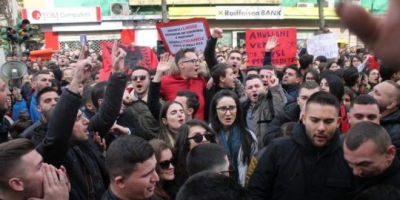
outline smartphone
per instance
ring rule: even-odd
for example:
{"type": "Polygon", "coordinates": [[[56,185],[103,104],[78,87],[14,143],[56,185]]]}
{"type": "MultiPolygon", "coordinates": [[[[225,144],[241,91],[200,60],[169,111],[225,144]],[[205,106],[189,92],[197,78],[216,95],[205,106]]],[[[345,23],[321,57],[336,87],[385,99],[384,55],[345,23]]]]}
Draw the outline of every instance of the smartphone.
{"type": "Polygon", "coordinates": [[[80,37],[80,41],[81,47],[82,47],[87,45],[87,35],[85,34],[81,34],[80,37]]]}

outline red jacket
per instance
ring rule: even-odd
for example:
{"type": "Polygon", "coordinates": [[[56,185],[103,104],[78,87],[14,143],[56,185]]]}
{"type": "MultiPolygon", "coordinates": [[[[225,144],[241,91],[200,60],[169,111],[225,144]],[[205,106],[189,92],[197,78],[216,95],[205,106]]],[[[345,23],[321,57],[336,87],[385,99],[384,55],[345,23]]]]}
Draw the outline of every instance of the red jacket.
{"type": "Polygon", "coordinates": [[[190,90],[197,94],[199,98],[199,108],[197,112],[195,118],[203,120],[204,118],[204,114],[205,104],[204,95],[203,91],[206,86],[206,84],[205,80],[203,76],[199,76],[198,78],[194,79],[184,79],[179,75],[166,75],[168,76],[163,76],[161,80],[161,89],[160,93],[161,97],[164,101],[171,101],[175,99],[176,95],[179,90],[190,90]]]}

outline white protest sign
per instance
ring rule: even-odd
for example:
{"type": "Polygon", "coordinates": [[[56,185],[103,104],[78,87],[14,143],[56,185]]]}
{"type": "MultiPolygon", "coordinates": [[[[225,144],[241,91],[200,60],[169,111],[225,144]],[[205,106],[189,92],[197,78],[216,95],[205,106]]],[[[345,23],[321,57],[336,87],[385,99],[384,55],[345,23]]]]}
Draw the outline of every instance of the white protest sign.
{"type": "Polygon", "coordinates": [[[203,18],[193,18],[195,19],[183,20],[167,23],[160,23],[156,25],[158,32],[161,37],[163,42],[166,49],[170,54],[174,55],[182,48],[195,48],[196,53],[200,53],[204,52],[208,37],[210,37],[210,31],[208,25],[207,20],[203,18]]]}
{"type": "Polygon", "coordinates": [[[337,39],[336,35],[332,33],[328,33],[330,34],[325,34],[317,35],[312,37],[307,40],[307,50],[308,54],[314,55],[314,57],[320,56],[324,56],[329,59],[330,58],[337,58],[339,51],[337,39]]]}

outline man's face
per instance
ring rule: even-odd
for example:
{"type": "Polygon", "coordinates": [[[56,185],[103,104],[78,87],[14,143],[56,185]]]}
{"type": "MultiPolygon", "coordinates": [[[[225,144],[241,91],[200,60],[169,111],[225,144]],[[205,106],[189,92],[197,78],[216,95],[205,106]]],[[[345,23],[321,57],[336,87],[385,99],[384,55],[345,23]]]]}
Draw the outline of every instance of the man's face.
{"type": "Polygon", "coordinates": [[[198,78],[198,72],[200,61],[197,56],[194,52],[187,52],[186,54],[185,52],[185,57],[180,60],[180,64],[181,76],[188,79],[193,78],[198,78]]]}
{"type": "Polygon", "coordinates": [[[220,171],[216,171],[216,173],[220,173],[228,177],[230,177],[229,171],[230,169],[230,164],[227,154],[224,158],[225,164],[223,170],[222,168],[222,172],[220,171]]]}
{"type": "Polygon", "coordinates": [[[13,59],[13,57],[11,56],[7,56],[6,59],[6,61],[12,61],[13,59]]]}
{"type": "Polygon", "coordinates": [[[22,61],[24,62],[27,61],[28,58],[26,56],[22,56],[21,62],[22,61]]]}
{"type": "Polygon", "coordinates": [[[241,66],[242,62],[242,55],[239,53],[238,53],[234,52],[236,53],[231,53],[228,58],[227,63],[232,66],[233,70],[235,73],[236,74],[239,70],[241,66]]]}
{"type": "Polygon", "coordinates": [[[126,188],[126,192],[125,196],[130,199],[150,199],[154,194],[155,187],[158,180],[159,182],[159,177],[156,172],[156,166],[157,162],[155,156],[152,157],[145,161],[146,162],[136,164],[136,168],[132,174],[124,180],[124,184],[126,188]]]}
{"type": "Polygon", "coordinates": [[[259,95],[264,89],[262,85],[261,79],[255,78],[254,79],[246,81],[245,91],[247,96],[252,103],[257,103],[259,95]]]}
{"type": "Polygon", "coordinates": [[[72,138],[75,140],[81,141],[86,140],[89,138],[89,133],[87,129],[88,127],[89,120],[82,116],[82,112],[79,110],[76,118],[75,123],[73,127],[73,134],[72,138]]]}
{"type": "Polygon", "coordinates": [[[368,93],[378,102],[379,109],[381,114],[382,112],[392,108],[391,104],[393,103],[394,99],[392,94],[396,94],[395,93],[396,88],[390,84],[385,82],[382,82],[374,87],[372,92],[368,93]]]}
{"type": "Polygon", "coordinates": [[[217,59],[218,63],[225,63],[226,61],[224,57],[223,56],[219,56],[217,59]]]}
{"type": "MultiPolygon", "coordinates": [[[[182,104],[185,115],[185,117],[187,120],[192,119],[192,114],[191,114],[187,105],[188,98],[184,96],[176,96],[175,100],[173,101],[176,101],[182,104]]],[[[192,108],[191,110],[193,110],[192,108]]]]}
{"type": "Polygon", "coordinates": [[[97,61],[97,59],[98,57],[96,53],[91,53],[91,57],[93,58],[93,61],[97,61]]]}
{"type": "Polygon", "coordinates": [[[264,69],[260,70],[259,76],[260,76],[262,82],[265,89],[266,90],[268,89],[269,85],[269,83],[268,82],[271,77],[271,74],[274,74],[274,71],[272,70],[271,70],[264,69]]]}
{"type": "Polygon", "coordinates": [[[54,108],[57,103],[59,99],[58,94],[55,92],[48,92],[41,95],[38,104],[37,109],[48,121],[50,118],[50,114],[54,108]]]}
{"type": "Polygon", "coordinates": [[[25,63],[27,66],[28,67],[32,67],[32,62],[30,61],[26,61],[25,63]]]}
{"type": "Polygon", "coordinates": [[[45,87],[50,87],[51,85],[51,83],[52,79],[50,74],[40,74],[35,78],[37,79],[33,81],[33,87],[35,88],[36,92],[37,92],[44,88],[45,87]]]}
{"type": "Polygon", "coordinates": [[[32,151],[26,154],[21,157],[21,165],[20,165],[23,169],[21,174],[18,174],[23,183],[23,193],[26,194],[26,199],[31,197],[42,198],[44,195],[43,185],[44,175],[42,168],[43,166],[43,160],[41,155],[35,150],[32,151]]]}
{"type": "Polygon", "coordinates": [[[360,177],[370,177],[375,176],[380,174],[389,167],[393,160],[395,156],[396,149],[392,144],[385,152],[380,152],[377,147],[375,143],[371,140],[367,140],[367,141],[360,145],[359,148],[354,151],[348,149],[345,142],[343,146],[344,154],[345,159],[353,170],[353,175],[360,177]]]}
{"type": "Polygon", "coordinates": [[[311,95],[321,90],[318,88],[311,89],[303,88],[299,91],[299,96],[297,98],[297,103],[299,106],[301,111],[303,111],[305,110],[305,106],[308,99],[311,95]]]}
{"type": "Polygon", "coordinates": [[[375,104],[370,104],[364,105],[358,104],[354,104],[350,111],[348,115],[349,119],[349,123],[353,126],[358,123],[364,121],[369,121],[378,124],[380,123],[380,114],[378,106],[375,104]]]}
{"type": "Polygon", "coordinates": [[[59,55],[58,60],[58,64],[62,66],[66,65],[67,61],[67,59],[65,55],[59,55]]]}
{"type": "Polygon", "coordinates": [[[283,77],[283,81],[282,81],[284,85],[294,85],[299,83],[301,78],[297,77],[296,72],[295,70],[288,68],[287,68],[285,72],[283,77]]]}
{"type": "Polygon", "coordinates": [[[221,84],[222,82],[224,88],[233,89],[235,88],[235,84],[236,76],[234,73],[232,68],[229,68],[225,69],[225,77],[220,77],[221,81],[221,84]]]}
{"type": "Polygon", "coordinates": [[[339,126],[340,122],[338,115],[338,109],[333,106],[327,105],[322,105],[315,103],[310,103],[306,108],[304,113],[302,117],[302,120],[305,126],[307,136],[313,145],[318,148],[328,145],[334,136],[336,130],[339,126]]]}
{"type": "Polygon", "coordinates": [[[0,109],[7,109],[8,105],[7,101],[7,97],[11,95],[11,94],[8,88],[6,88],[6,86],[3,80],[1,78],[0,81],[0,109]]]}
{"type": "Polygon", "coordinates": [[[150,78],[148,72],[144,70],[136,70],[134,71],[133,71],[131,76],[132,78],[132,83],[133,89],[137,94],[142,95],[147,94],[148,91],[150,78]]]}

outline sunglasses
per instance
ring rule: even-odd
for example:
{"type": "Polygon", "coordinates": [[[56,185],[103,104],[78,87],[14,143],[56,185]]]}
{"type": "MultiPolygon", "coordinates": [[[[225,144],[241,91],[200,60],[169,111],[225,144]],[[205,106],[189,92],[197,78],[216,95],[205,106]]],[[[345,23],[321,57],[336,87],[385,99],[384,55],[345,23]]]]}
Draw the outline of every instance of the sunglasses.
{"type": "Polygon", "coordinates": [[[214,138],[214,135],[212,133],[208,132],[204,133],[206,134],[196,133],[195,134],[193,137],[187,138],[187,140],[193,139],[196,143],[201,143],[203,140],[204,137],[207,141],[209,141],[214,138]]]}
{"type": "Polygon", "coordinates": [[[137,81],[138,79],[142,81],[146,80],[147,77],[145,76],[132,76],[132,81],[137,81]]]}
{"type": "Polygon", "coordinates": [[[163,170],[168,170],[170,166],[170,165],[175,166],[175,159],[173,158],[169,159],[171,160],[166,160],[159,163],[160,168],[163,170]]]}

